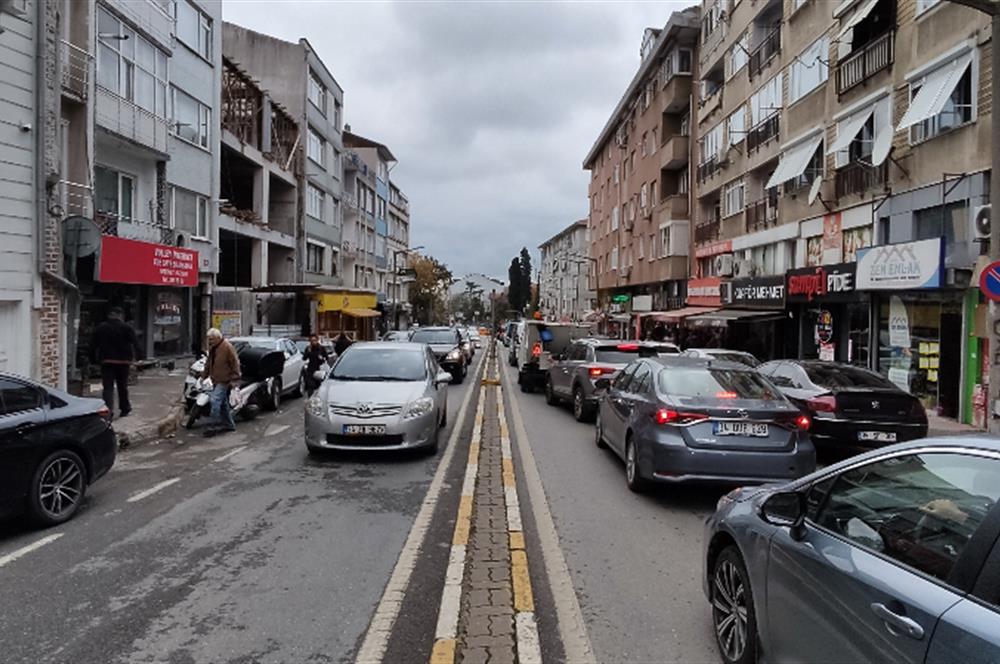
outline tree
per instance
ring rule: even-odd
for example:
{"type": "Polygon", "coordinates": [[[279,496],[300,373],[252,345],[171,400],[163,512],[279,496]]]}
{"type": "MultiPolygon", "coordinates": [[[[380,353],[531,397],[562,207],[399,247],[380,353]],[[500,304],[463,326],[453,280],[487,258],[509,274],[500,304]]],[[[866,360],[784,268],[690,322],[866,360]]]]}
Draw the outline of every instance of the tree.
{"type": "Polygon", "coordinates": [[[414,273],[414,280],[409,287],[410,302],[413,307],[416,320],[423,325],[446,322],[446,298],[447,292],[454,280],[450,271],[445,265],[433,257],[416,255],[411,260],[411,268],[414,273]]]}
{"type": "Polygon", "coordinates": [[[522,311],[533,304],[533,295],[532,272],[531,258],[530,254],[526,248],[522,247],[519,258],[521,279],[520,283],[521,307],[522,311]]]}
{"type": "Polygon", "coordinates": [[[508,272],[508,298],[510,309],[520,313],[523,309],[525,302],[521,269],[520,260],[516,257],[512,259],[508,272]]]}

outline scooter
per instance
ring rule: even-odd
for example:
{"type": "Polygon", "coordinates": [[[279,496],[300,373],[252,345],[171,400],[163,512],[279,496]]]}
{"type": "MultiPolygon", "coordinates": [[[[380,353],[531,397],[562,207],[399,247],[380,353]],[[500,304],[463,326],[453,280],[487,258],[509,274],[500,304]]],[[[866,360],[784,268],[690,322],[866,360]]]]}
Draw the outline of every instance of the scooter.
{"type": "MultiPolygon", "coordinates": [[[[257,402],[259,392],[264,386],[263,382],[256,381],[243,384],[238,388],[231,390],[229,395],[231,412],[234,418],[239,417],[244,420],[251,420],[259,413],[260,407],[257,402]]],[[[189,406],[185,425],[186,429],[192,429],[199,418],[209,416],[211,412],[211,395],[213,384],[210,378],[198,378],[191,389],[193,403],[189,406]]],[[[187,398],[188,392],[186,387],[185,394],[187,398]]]]}

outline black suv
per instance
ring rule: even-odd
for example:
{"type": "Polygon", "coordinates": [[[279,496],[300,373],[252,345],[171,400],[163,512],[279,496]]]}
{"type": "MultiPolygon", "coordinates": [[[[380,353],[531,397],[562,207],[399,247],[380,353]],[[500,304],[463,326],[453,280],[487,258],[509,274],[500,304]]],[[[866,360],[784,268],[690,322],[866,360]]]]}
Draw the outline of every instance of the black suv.
{"type": "Polygon", "coordinates": [[[449,327],[424,327],[414,331],[410,338],[411,342],[428,344],[442,369],[452,374],[454,383],[462,383],[468,371],[467,357],[461,346],[462,342],[461,334],[458,329],[449,327]]]}

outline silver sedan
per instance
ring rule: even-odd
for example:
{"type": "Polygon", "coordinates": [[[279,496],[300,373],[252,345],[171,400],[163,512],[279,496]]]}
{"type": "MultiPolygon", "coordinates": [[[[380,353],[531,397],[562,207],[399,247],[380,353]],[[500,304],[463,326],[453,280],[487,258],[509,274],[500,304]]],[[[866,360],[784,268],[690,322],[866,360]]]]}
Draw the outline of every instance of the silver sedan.
{"type": "Polygon", "coordinates": [[[447,423],[447,384],[452,380],[452,375],[441,370],[427,345],[412,343],[356,343],[343,353],[319,388],[307,402],[305,412],[305,428],[306,444],[311,453],[326,449],[351,450],[394,450],[423,448],[433,453],[437,448],[441,428],[447,423]]]}

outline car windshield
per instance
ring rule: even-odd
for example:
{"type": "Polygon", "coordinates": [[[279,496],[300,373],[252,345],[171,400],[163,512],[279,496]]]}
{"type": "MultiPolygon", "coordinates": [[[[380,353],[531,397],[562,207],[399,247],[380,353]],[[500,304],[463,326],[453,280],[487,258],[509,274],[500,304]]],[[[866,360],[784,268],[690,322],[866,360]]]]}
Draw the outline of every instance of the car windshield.
{"type": "Polygon", "coordinates": [[[383,348],[367,347],[348,348],[336,364],[331,374],[331,378],[338,380],[420,381],[426,378],[427,372],[424,352],[418,349],[394,348],[388,346],[383,348]]]}
{"type": "Polygon", "coordinates": [[[806,364],[804,368],[810,380],[821,387],[830,388],[851,388],[856,387],[897,389],[894,384],[879,374],[849,365],[812,365],[806,364]]]}
{"type": "Polygon", "coordinates": [[[756,358],[749,354],[732,352],[712,352],[708,354],[714,359],[735,362],[745,365],[751,368],[755,368],[761,364],[756,358]]]}
{"type": "Polygon", "coordinates": [[[277,345],[275,341],[271,339],[263,339],[251,338],[249,339],[242,339],[232,340],[231,343],[236,351],[239,352],[248,347],[275,350],[277,349],[277,345]]]}
{"type": "Polygon", "coordinates": [[[755,372],[745,370],[672,367],[661,370],[658,378],[660,391],[668,396],[703,400],[730,399],[750,399],[786,401],[782,394],[760,375],[755,372]]]}
{"type": "Polygon", "coordinates": [[[418,330],[411,337],[411,342],[431,344],[456,344],[456,339],[455,331],[450,330],[418,330]]]}

